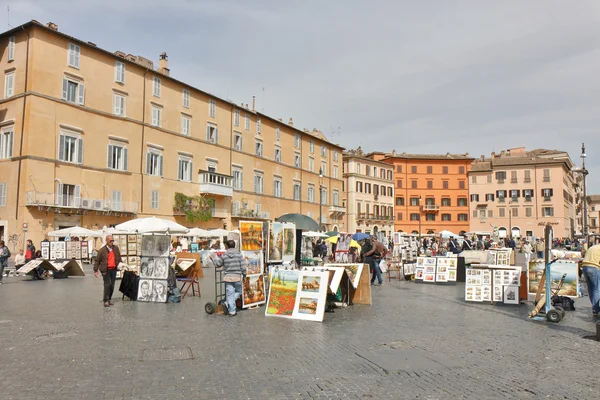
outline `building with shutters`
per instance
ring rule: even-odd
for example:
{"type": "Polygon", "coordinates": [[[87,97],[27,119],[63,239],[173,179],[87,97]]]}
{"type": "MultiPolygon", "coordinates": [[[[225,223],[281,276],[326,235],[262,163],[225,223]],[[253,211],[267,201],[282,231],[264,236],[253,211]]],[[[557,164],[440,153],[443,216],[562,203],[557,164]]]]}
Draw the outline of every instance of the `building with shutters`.
{"type": "Polygon", "coordinates": [[[490,158],[483,156],[473,162],[469,176],[471,224],[471,231],[488,232],[496,225],[499,229],[500,237],[512,236],[517,237],[542,237],[545,225],[550,224],[554,229],[554,237],[571,237],[576,233],[575,224],[575,202],[574,179],[571,171],[573,164],[567,152],[539,149],[528,151],[524,148],[514,148],[497,153],[492,153],[490,158]]]}
{"type": "Polygon", "coordinates": [[[171,74],[166,53],[161,54],[157,69],[152,61],[140,56],[103,50],[93,43],[65,35],[52,23],[45,25],[32,21],[0,34],[0,45],[3,49],[0,65],[5,72],[0,103],[0,236],[6,239],[19,236],[15,247],[23,247],[23,222],[28,224],[27,237],[38,243],[51,230],[77,225],[93,229],[120,223],[135,217],[156,216],[173,220],[187,226],[236,228],[240,219],[272,220],[285,213],[301,213],[318,219],[320,213],[326,229],[343,229],[345,210],[342,204],[342,147],[332,143],[319,131],[295,128],[291,118],[287,123],[256,111],[254,105],[234,104],[175,79],[171,74]],[[204,198],[211,217],[209,221],[191,223],[174,205],[175,193],[204,198]],[[319,191],[322,202],[319,214],[319,191]]]}

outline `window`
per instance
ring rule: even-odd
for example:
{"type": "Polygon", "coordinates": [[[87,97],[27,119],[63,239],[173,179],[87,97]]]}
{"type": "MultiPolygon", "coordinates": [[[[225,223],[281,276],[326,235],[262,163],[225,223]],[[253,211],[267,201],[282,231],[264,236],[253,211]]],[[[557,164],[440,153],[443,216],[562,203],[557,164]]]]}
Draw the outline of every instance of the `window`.
{"type": "Polygon", "coordinates": [[[436,219],[436,215],[431,213],[427,213],[429,214],[426,214],[426,221],[435,221],[436,219]]]}
{"type": "Polygon", "coordinates": [[[543,172],[543,182],[550,182],[550,169],[544,169],[543,172]]]}
{"type": "Polygon", "coordinates": [[[416,213],[411,213],[410,216],[410,220],[412,221],[416,221],[420,220],[420,214],[416,213]]]}
{"type": "Polygon", "coordinates": [[[301,200],[301,184],[297,182],[295,182],[294,185],[293,196],[294,194],[294,200],[301,200]]]}
{"type": "Polygon", "coordinates": [[[432,166],[427,166],[427,174],[431,174],[433,173],[432,170],[433,170],[432,166]]]}
{"type": "Polygon", "coordinates": [[[519,196],[520,198],[520,191],[518,190],[510,190],[510,195],[511,199],[516,200],[519,196]]]}
{"type": "Polygon", "coordinates": [[[218,143],[218,130],[217,126],[208,123],[207,128],[207,132],[206,130],[207,135],[206,140],[211,143],[218,143]]]}
{"type": "Polygon", "coordinates": [[[15,73],[13,70],[12,72],[6,73],[5,76],[5,92],[4,97],[7,98],[11,97],[14,95],[14,91],[15,73]]]}
{"type": "Polygon", "coordinates": [[[245,130],[250,130],[250,118],[249,114],[245,114],[245,130]]]}
{"type": "Polygon", "coordinates": [[[80,203],[81,197],[81,189],[80,185],[76,185],[57,183],[56,200],[56,204],[59,205],[69,207],[78,207],[80,203]]]}
{"type": "Polygon", "coordinates": [[[505,190],[498,190],[500,191],[496,191],[496,196],[499,202],[504,202],[506,197],[507,197],[508,192],[505,190]]]}
{"type": "Polygon", "coordinates": [[[13,148],[14,136],[13,127],[11,127],[2,129],[0,132],[0,159],[7,159],[12,157],[13,153],[13,148]]]}
{"type": "Polygon", "coordinates": [[[517,171],[511,171],[511,183],[518,183],[517,175],[517,171]]]}
{"type": "Polygon", "coordinates": [[[240,112],[239,110],[235,110],[234,113],[234,126],[239,126],[240,122],[240,112]]]}
{"type": "Polygon", "coordinates": [[[315,189],[313,185],[309,185],[308,188],[308,202],[315,202],[315,189]]]}
{"type": "Polygon", "coordinates": [[[68,58],[68,66],[73,67],[79,69],[80,67],[80,46],[76,45],[72,43],[69,43],[68,58]]]}
{"type": "Polygon", "coordinates": [[[461,180],[460,182],[459,180],[459,189],[465,189],[465,181],[461,180]]]}
{"type": "Polygon", "coordinates": [[[324,161],[322,161],[320,170],[322,175],[325,176],[327,175],[327,163],[324,161]]]}
{"type": "Polygon", "coordinates": [[[462,213],[460,214],[458,214],[458,221],[468,221],[468,214],[462,213]]]}
{"type": "Polygon", "coordinates": [[[83,163],[83,139],[76,134],[72,134],[63,132],[59,136],[59,142],[58,157],[60,161],[81,164],[83,163]]]}
{"type": "Polygon", "coordinates": [[[488,176],[487,174],[486,180],[487,178],[487,183],[492,183],[492,175],[490,174],[488,176]]]}
{"type": "Polygon", "coordinates": [[[161,125],[162,108],[156,106],[152,106],[152,116],[151,123],[153,126],[160,127],[161,125]]]}
{"type": "Polygon", "coordinates": [[[546,198],[545,199],[545,200],[549,199],[548,200],[553,196],[553,189],[549,188],[550,189],[546,188],[547,189],[542,189],[542,197],[546,198]]]}
{"type": "Polygon", "coordinates": [[[362,204],[361,202],[357,202],[356,205],[356,214],[359,215],[362,213],[362,204]]]}
{"type": "Polygon", "coordinates": [[[309,147],[310,153],[314,153],[314,142],[311,140],[309,143],[309,147]]]}
{"type": "Polygon", "coordinates": [[[397,220],[400,220],[400,222],[403,218],[403,214],[404,213],[401,212],[397,213],[397,220]]]}
{"type": "Polygon", "coordinates": [[[356,171],[354,171],[358,174],[362,173],[361,172],[361,165],[360,163],[356,163],[356,171]]]}
{"type": "Polygon", "coordinates": [[[364,190],[365,188],[364,192],[368,194],[371,194],[372,190],[371,189],[372,187],[370,183],[365,183],[364,186],[364,190]]]}
{"type": "Polygon", "coordinates": [[[449,187],[449,181],[446,180],[442,181],[443,190],[444,189],[448,189],[449,187]]]}
{"type": "Polygon", "coordinates": [[[128,171],[128,149],[124,145],[118,144],[109,144],[107,150],[107,168],[116,170],[128,171]]]}
{"type": "Polygon", "coordinates": [[[336,162],[338,161],[338,152],[336,151],[334,151],[333,156],[333,161],[336,162]]]}
{"type": "Polygon", "coordinates": [[[417,173],[417,166],[411,166],[411,173],[417,173]]]}
{"type": "Polygon", "coordinates": [[[242,133],[234,133],[234,149],[238,151],[242,151],[243,145],[242,133]]]}
{"type": "Polygon", "coordinates": [[[114,190],[112,191],[111,200],[111,209],[115,211],[121,211],[122,209],[122,192],[119,190],[114,190]]]}
{"type": "Polygon", "coordinates": [[[115,81],[119,83],[125,83],[125,65],[123,62],[117,61],[115,63],[115,81]]]}
{"type": "Polygon", "coordinates": [[[535,192],[531,189],[526,189],[522,191],[523,193],[523,197],[524,197],[526,202],[530,202],[532,201],[531,198],[533,197],[534,193],[535,192]]]}
{"type": "Polygon", "coordinates": [[[299,153],[294,153],[294,167],[299,168],[300,168],[301,164],[301,160],[300,155],[299,153]]]}
{"type": "Polygon", "coordinates": [[[442,199],[441,205],[444,207],[450,207],[451,205],[451,199],[446,197],[442,199]]]}
{"type": "Polygon", "coordinates": [[[426,200],[425,204],[428,206],[435,206],[435,198],[431,197],[427,197],[426,200]]]}
{"type": "Polygon", "coordinates": [[[467,198],[462,197],[457,199],[457,204],[460,208],[461,207],[467,206],[467,198]]]}
{"type": "Polygon", "coordinates": [[[155,76],[153,76],[153,96],[158,97],[160,98],[161,94],[161,80],[159,77],[155,76]]]}
{"type": "Polygon", "coordinates": [[[264,178],[262,174],[255,174],[254,177],[254,192],[260,194],[264,193],[263,192],[264,186],[264,178]]]}
{"type": "Polygon", "coordinates": [[[477,182],[477,176],[473,175],[471,179],[471,183],[474,184],[478,183],[477,182]]]}
{"type": "Polygon", "coordinates": [[[323,157],[327,157],[326,148],[323,144],[321,147],[321,156],[323,157]]]}
{"type": "Polygon", "coordinates": [[[471,194],[470,197],[470,201],[473,202],[479,202],[479,195],[477,194],[471,194]]]}
{"type": "Polygon", "coordinates": [[[181,123],[181,134],[186,136],[190,136],[191,132],[191,118],[187,116],[183,115],[182,114],[181,123]]]}
{"type": "Polygon", "coordinates": [[[10,38],[9,36],[8,47],[8,57],[7,59],[9,62],[14,60],[15,54],[15,36],[11,36],[10,38]]]}
{"type": "Polygon", "coordinates": [[[125,117],[126,115],[126,97],[122,95],[115,93],[113,95],[113,114],[118,116],[125,117]]]}
{"type": "Polygon", "coordinates": [[[278,127],[276,127],[276,141],[279,142],[280,140],[280,128],[278,127]]]}
{"type": "Polygon", "coordinates": [[[427,182],[427,188],[429,189],[433,189],[433,181],[429,180],[427,182]]]}
{"type": "Polygon", "coordinates": [[[388,190],[388,197],[393,197],[393,189],[390,185],[387,190],[388,190]]]}
{"type": "Polygon", "coordinates": [[[493,218],[494,214],[493,216],[493,210],[488,210],[488,216],[489,218],[493,218]]]}
{"type": "Polygon", "coordinates": [[[511,211],[512,217],[518,217],[518,208],[514,207],[515,208],[511,208],[511,211]]]}
{"type": "Polygon", "coordinates": [[[459,174],[464,174],[465,172],[465,167],[463,166],[459,166],[459,174]]]}
{"type": "Polygon", "coordinates": [[[311,157],[309,157],[309,170],[310,172],[314,172],[314,159],[311,157]]]}
{"type": "Polygon", "coordinates": [[[526,207],[525,210],[525,216],[528,217],[532,217],[532,208],[530,207],[526,207]]]}
{"type": "Polygon", "coordinates": [[[416,189],[417,187],[417,182],[416,180],[412,180],[411,183],[411,188],[416,189]]]}
{"type": "Polygon", "coordinates": [[[339,206],[339,192],[336,190],[334,190],[332,196],[332,201],[334,206],[339,206]]]}
{"type": "MultiPolygon", "coordinates": [[[[479,218],[486,218],[486,210],[484,209],[480,209],[479,212],[479,218]]],[[[474,210],[473,213],[473,218],[477,218],[477,210],[474,210]]]]}
{"type": "Polygon", "coordinates": [[[232,172],[233,188],[236,190],[242,190],[243,188],[243,171],[240,169],[233,169],[232,172]]]}
{"type": "Polygon", "coordinates": [[[281,148],[277,148],[276,146],[274,156],[276,162],[281,162],[282,160],[282,155],[281,148]]]}
{"type": "Polygon", "coordinates": [[[263,156],[263,142],[261,141],[256,141],[255,146],[255,155],[261,157],[263,156]]]}
{"type": "Polygon", "coordinates": [[[391,181],[393,180],[393,172],[392,170],[388,170],[387,173],[387,179],[391,181]]]}
{"type": "Polygon", "coordinates": [[[531,170],[525,170],[524,173],[524,183],[530,183],[531,181],[531,170]]]}
{"type": "Polygon", "coordinates": [[[262,128],[262,126],[261,119],[257,118],[256,123],[256,129],[258,134],[261,134],[262,128]]]}
{"type": "Polygon", "coordinates": [[[495,174],[496,179],[499,183],[503,183],[506,178],[506,171],[497,171],[495,174]]]}
{"type": "Polygon", "coordinates": [[[357,180],[356,185],[356,192],[358,192],[362,193],[363,191],[363,186],[362,182],[358,182],[357,180]]]}
{"type": "Polygon", "coordinates": [[[209,116],[213,118],[216,118],[216,103],[214,100],[210,100],[209,103],[209,116]]]}
{"type": "Polygon", "coordinates": [[[323,188],[321,188],[320,195],[320,200],[322,204],[327,204],[328,202],[327,189],[323,188]]]}
{"type": "Polygon", "coordinates": [[[85,89],[84,84],[74,80],[66,78],[63,78],[62,91],[62,99],[69,102],[81,105],[84,105],[85,89]]]}
{"type": "Polygon", "coordinates": [[[159,191],[157,190],[152,190],[151,193],[151,208],[154,209],[158,209],[159,207],[159,191]]]}
{"type": "Polygon", "coordinates": [[[486,194],[485,199],[486,197],[486,201],[494,201],[494,194],[486,194]]]}
{"type": "Polygon", "coordinates": [[[504,218],[506,215],[506,208],[499,208],[499,216],[500,218],[504,218]]]}
{"type": "MultiPolygon", "coordinates": [[[[183,107],[189,109],[190,107],[190,91],[186,89],[183,89],[182,95],[183,97],[183,107]]],[[[238,124],[239,122],[239,111],[238,113],[238,124]]]]}
{"type": "Polygon", "coordinates": [[[147,152],[146,161],[146,174],[154,176],[163,176],[163,157],[160,151],[152,149],[147,152]]]}
{"type": "Polygon", "coordinates": [[[442,171],[443,174],[448,174],[448,168],[447,166],[443,166],[442,171]]]}
{"type": "Polygon", "coordinates": [[[542,216],[545,217],[552,217],[554,216],[553,207],[542,207],[542,216]]]}
{"type": "Polygon", "coordinates": [[[398,165],[396,168],[396,172],[398,173],[402,173],[402,165],[398,165]]]}
{"type": "Polygon", "coordinates": [[[282,197],[282,182],[280,178],[275,178],[273,182],[273,195],[276,197],[282,197]]]}
{"type": "Polygon", "coordinates": [[[411,197],[410,200],[410,206],[418,206],[419,204],[419,198],[417,197],[411,197]]]}
{"type": "Polygon", "coordinates": [[[178,165],[178,180],[188,182],[192,182],[192,175],[193,165],[192,160],[188,157],[179,156],[178,165]]]}
{"type": "Polygon", "coordinates": [[[333,178],[337,179],[338,177],[338,166],[333,166],[333,178]]]}
{"type": "Polygon", "coordinates": [[[301,138],[299,134],[295,134],[294,139],[294,147],[296,148],[300,148],[301,140],[301,138]]]}
{"type": "Polygon", "coordinates": [[[0,207],[6,206],[7,191],[7,187],[6,183],[1,183],[0,186],[0,207]]]}
{"type": "Polygon", "coordinates": [[[451,214],[447,214],[446,212],[446,214],[442,214],[442,221],[451,221],[451,214]]]}

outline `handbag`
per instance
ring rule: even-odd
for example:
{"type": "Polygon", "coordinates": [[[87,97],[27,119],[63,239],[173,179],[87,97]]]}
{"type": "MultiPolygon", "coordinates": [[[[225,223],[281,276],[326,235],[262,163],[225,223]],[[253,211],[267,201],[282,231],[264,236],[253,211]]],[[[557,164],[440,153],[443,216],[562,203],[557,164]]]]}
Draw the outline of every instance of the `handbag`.
{"type": "Polygon", "coordinates": [[[385,260],[381,260],[380,264],[379,262],[379,267],[382,273],[388,272],[387,271],[387,264],[385,260]]]}

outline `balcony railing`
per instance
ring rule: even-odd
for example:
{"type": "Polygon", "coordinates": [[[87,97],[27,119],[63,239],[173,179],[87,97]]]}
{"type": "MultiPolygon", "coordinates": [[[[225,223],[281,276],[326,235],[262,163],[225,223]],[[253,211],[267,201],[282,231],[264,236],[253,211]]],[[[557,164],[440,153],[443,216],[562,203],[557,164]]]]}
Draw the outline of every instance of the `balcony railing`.
{"type": "Polygon", "coordinates": [[[346,211],[346,207],[333,205],[329,207],[329,213],[332,214],[344,214],[348,211],[346,211]]]}
{"type": "Polygon", "coordinates": [[[546,176],[543,177],[543,182],[550,182],[550,177],[546,176]]]}
{"type": "Polygon", "coordinates": [[[498,202],[503,203],[505,202],[505,198],[501,197],[498,197],[498,202]]]}
{"type": "Polygon", "coordinates": [[[382,221],[391,221],[395,218],[394,217],[389,215],[381,215],[369,213],[359,213],[357,219],[361,220],[382,221]]]}
{"type": "Polygon", "coordinates": [[[423,211],[439,211],[440,207],[439,205],[427,205],[427,204],[422,206],[423,211]]]}
{"type": "Polygon", "coordinates": [[[511,197],[511,198],[510,202],[513,203],[518,203],[518,197],[511,197]]]}
{"type": "Polygon", "coordinates": [[[232,197],[233,193],[232,177],[227,175],[220,174],[212,172],[201,172],[199,175],[200,192],[202,193],[232,197]]]}
{"type": "Polygon", "coordinates": [[[544,198],[544,202],[551,202],[552,198],[549,196],[545,196],[544,198]]]}
{"type": "Polygon", "coordinates": [[[117,212],[137,214],[138,210],[138,202],[115,202],[94,198],[88,198],[76,197],[72,195],[59,194],[34,191],[28,191],[26,194],[26,206],[35,206],[53,208],[59,209],[88,210],[103,212],[117,212]]]}
{"type": "Polygon", "coordinates": [[[239,218],[262,219],[270,219],[270,213],[265,211],[258,212],[252,209],[237,209],[233,208],[231,214],[231,218],[239,218]]]}

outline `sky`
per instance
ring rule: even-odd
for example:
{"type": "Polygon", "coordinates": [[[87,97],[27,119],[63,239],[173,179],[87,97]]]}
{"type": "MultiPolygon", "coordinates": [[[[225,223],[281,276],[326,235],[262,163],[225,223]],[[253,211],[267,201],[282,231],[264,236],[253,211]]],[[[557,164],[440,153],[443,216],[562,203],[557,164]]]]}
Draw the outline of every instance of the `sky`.
{"type": "Polygon", "coordinates": [[[254,94],[257,110],[286,122],[292,117],[296,128],[319,129],[333,142],[350,149],[360,146],[366,151],[421,153],[467,153],[475,157],[513,147],[544,148],[568,151],[575,164],[580,165],[581,143],[586,144],[589,193],[600,193],[600,2],[593,0],[562,1],[546,0],[442,0],[434,1],[276,0],[270,1],[210,0],[0,0],[1,23],[5,29],[35,19],[42,23],[53,21],[65,33],[96,44],[101,48],[144,56],[158,64],[159,53],[168,52],[171,76],[236,103],[251,103],[254,94]]]}

